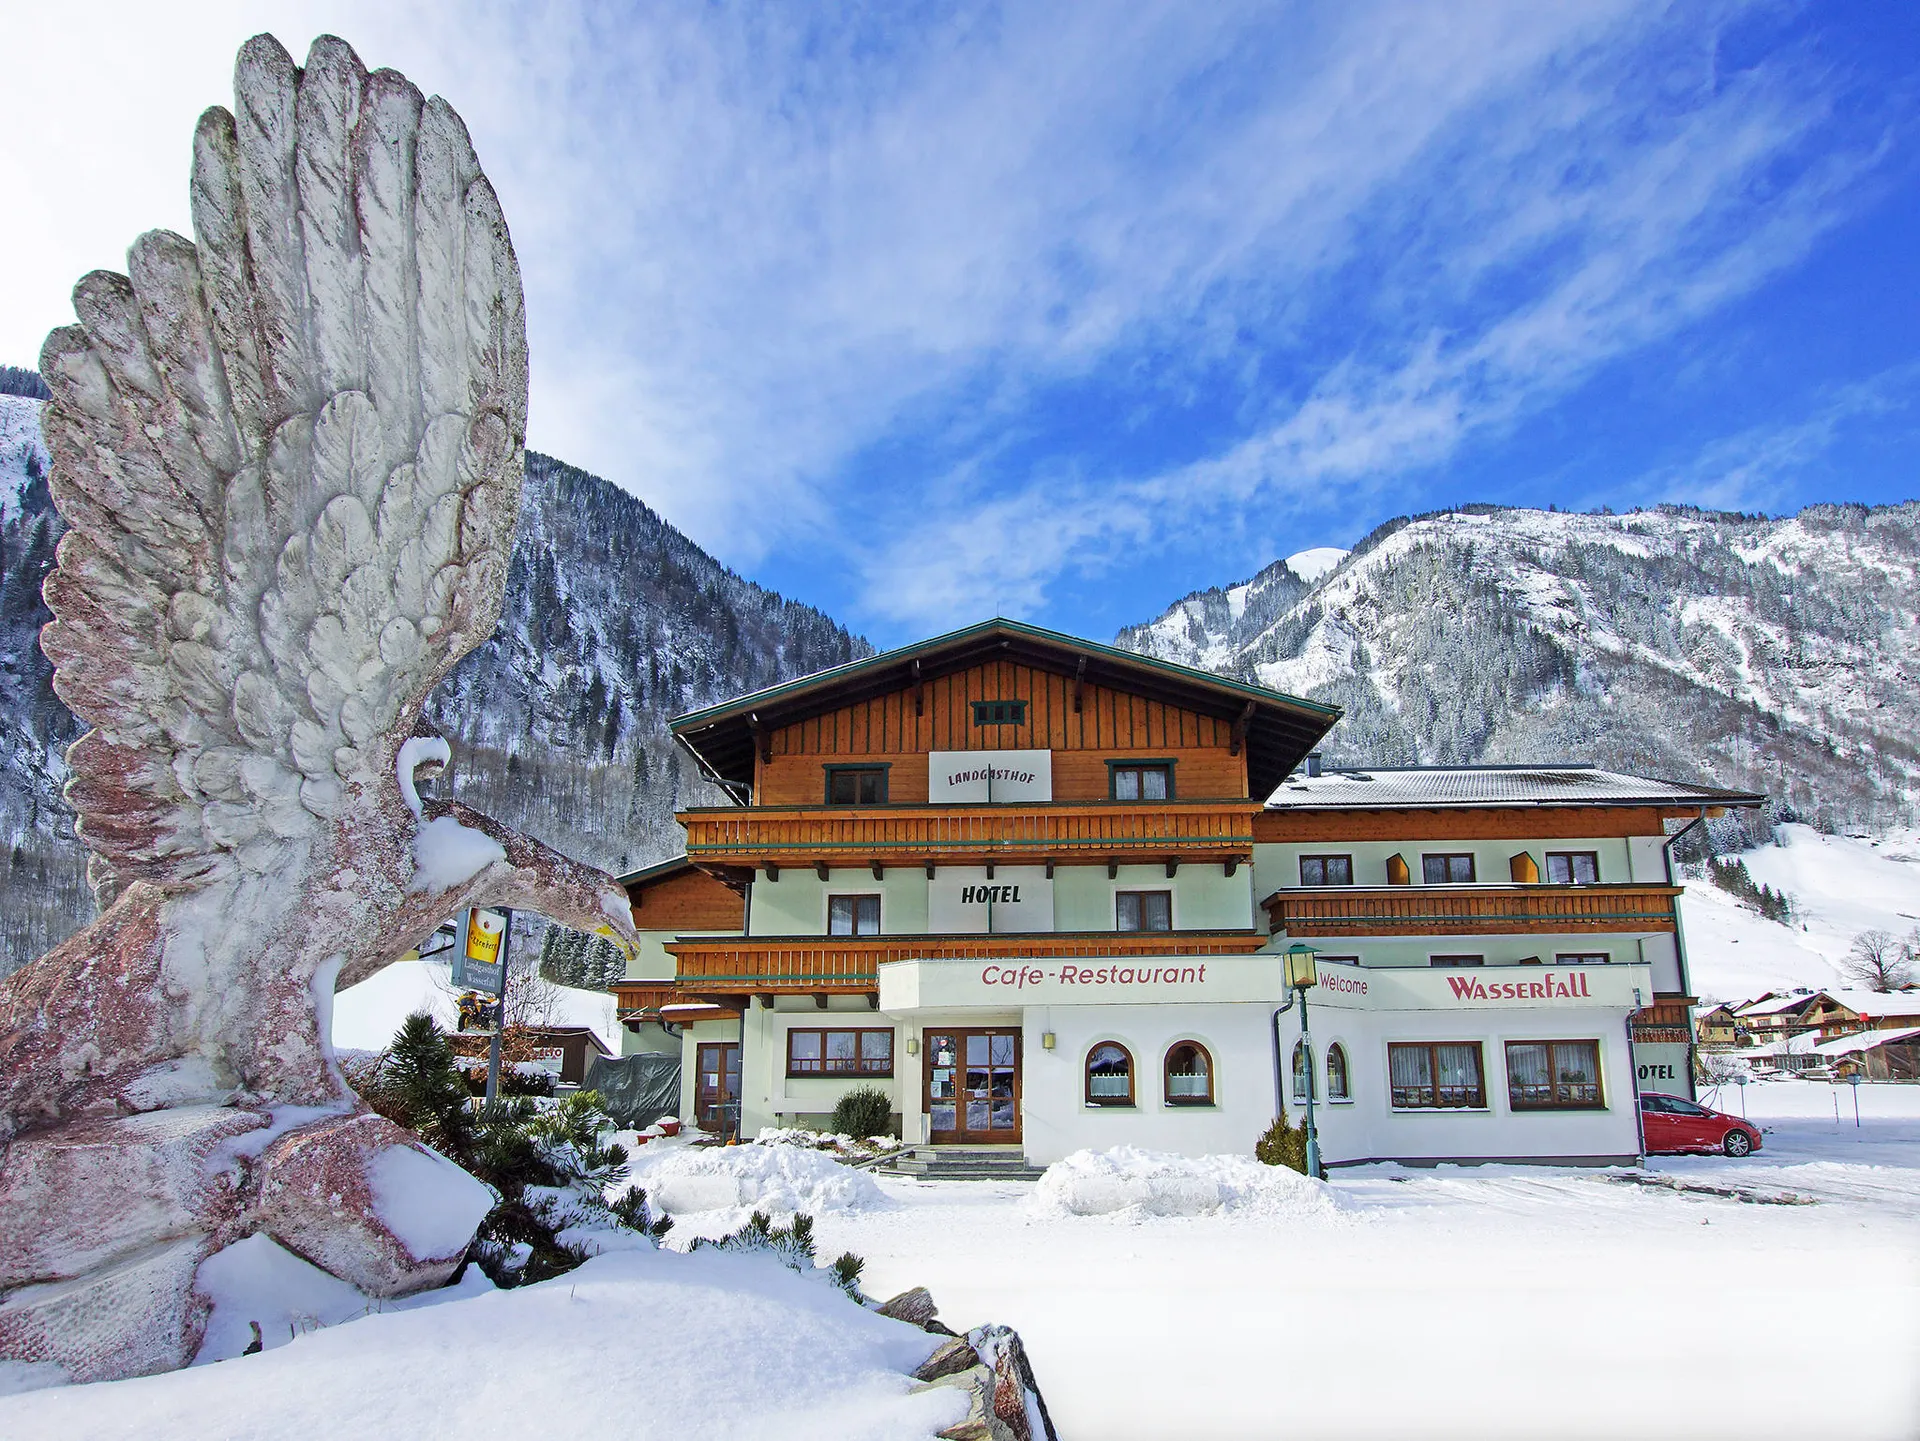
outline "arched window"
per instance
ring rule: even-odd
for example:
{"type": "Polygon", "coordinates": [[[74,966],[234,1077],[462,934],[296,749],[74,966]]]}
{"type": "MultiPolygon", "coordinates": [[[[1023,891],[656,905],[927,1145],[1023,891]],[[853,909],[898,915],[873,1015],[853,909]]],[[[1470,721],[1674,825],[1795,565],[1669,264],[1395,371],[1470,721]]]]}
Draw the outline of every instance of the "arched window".
{"type": "Polygon", "coordinates": [[[1131,1107],[1134,1103],[1134,1082],[1131,1055],[1125,1047],[1115,1042],[1104,1042],[1094,1046],[1088,1055],[1086,1066],[1086,1100],[1089,1105],[1131,1107]]]}
{"type": "Polygon", "coordinates": [[[1307,1098],[1309,1073],[1304,1042],[1296,1042],[1292,1055],[1292,1088],[1294,1100],[1304,1102],[1307,1098]]]}
{"type": "Polygon", "coordinates": [[[1165,1099],[1169,1105],[1213,1105],[1213,1073],[1210,1055],[1205,1047],[1194,1041],[1181,1041],[1169,1048],[1165,1058],[1165,1099]]]}
{"type": "Polygon", "coordinates": [[[1348,1065],[1343,1046],[1336,1042],[1329,1047],[1326,1058],[1327,1080],[1327,1093],[1330,1100],[1350,1100],[1348,1065]]]}

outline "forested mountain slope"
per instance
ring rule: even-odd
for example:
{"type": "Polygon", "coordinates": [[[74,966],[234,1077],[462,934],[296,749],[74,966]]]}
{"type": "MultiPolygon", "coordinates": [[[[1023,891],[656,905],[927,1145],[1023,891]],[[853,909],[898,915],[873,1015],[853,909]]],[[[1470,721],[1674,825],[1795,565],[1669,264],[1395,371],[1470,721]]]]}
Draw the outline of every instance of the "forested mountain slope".
{"type": "Polygon", "coordinates": [[[1335,569],[1309,582],[1279,561],[1248,582],[1190,595],[1152,622],[1123,630],[1120,645],[1345,706],[1348,715],[1328,738],[1329,758],[1383,764],[1590,759],[1623,769],[1767,792],[1788,812],[1827,829],[1880,829],[1916,821],[1920,776],[1920,502],[1891,507],[1817,506],[1780,520],[1669,507],[1617,516],[1481,507],[1392,521],[1370,534],[1335,569]]]}
{"type": "MultiPolygon", "coordinates": [[[[427,717],[453,741],[454,767],[437,788],[573,855],[612,868],[633,867],[675,852],[682,842],[671,815],[680,805],[722,802],[671,744],[664,722],[674,714],[870,653],[870,647],[817,610],[787,600],[728,571],[637,499],[600,479],[538,453],[529,456],[502,623],[491,640],[466,658],[428,702],[427,717]]],[[[62,756],[78,727],[50,690],[51,670],[36,641],[47,618],[39,591],[62,528],[46,491],[36,400],[0,393],[0,896],[0,975],[47,949],[92,915],[81,850],[59,790],[66,776],[62,756]]]]}

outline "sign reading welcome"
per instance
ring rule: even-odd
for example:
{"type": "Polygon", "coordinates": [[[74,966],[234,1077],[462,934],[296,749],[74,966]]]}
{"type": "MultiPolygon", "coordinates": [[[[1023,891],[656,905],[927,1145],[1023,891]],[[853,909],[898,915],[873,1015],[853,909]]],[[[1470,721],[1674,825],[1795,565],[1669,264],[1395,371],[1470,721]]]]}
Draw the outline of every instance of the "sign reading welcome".
{"type": "Polygon", "coordinates": [[[934,751],[929,754],[929,803],[967,804],[1048,801],[1052,799],[1051,750],[1006,750],[1002,751],[934,751]]]}

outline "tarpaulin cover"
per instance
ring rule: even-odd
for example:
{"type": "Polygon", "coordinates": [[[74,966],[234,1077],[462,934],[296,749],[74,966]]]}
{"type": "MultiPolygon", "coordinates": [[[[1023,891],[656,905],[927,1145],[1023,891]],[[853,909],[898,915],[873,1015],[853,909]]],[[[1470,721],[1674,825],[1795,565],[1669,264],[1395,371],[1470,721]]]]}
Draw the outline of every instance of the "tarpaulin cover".
{"type": "Polygon", "coordinates": [[[643,1129],[664,1115],[678,1113],[680,1092],[681,1058],[673,1054],[642,1054],[621,1057],[593,1056],[589,1059],[582,1088],[597,1092],[608,1115],[626,1129],[643,1129]]]}

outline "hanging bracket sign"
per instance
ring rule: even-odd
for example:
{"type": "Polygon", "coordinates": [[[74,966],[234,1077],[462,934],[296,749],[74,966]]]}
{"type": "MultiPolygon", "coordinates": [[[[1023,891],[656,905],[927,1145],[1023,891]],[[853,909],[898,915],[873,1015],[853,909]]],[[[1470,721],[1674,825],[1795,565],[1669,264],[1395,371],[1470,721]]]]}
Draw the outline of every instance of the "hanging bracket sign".
{"type": "Polygon", "coordinates": [[[463,912],[460,918],[452,968],[452,981],[455,986],[487,993],[497,998],[503,995],[507,957],[507,912],[488,908],[472,907],[463,912]]]}

